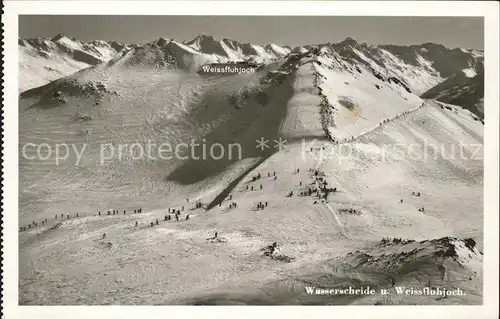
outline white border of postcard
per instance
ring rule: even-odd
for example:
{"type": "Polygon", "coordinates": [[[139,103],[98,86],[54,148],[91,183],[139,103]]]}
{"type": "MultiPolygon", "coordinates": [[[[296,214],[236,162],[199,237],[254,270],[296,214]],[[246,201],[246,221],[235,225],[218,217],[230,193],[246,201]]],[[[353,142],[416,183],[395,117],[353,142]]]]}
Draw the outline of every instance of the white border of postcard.
{"type": "Polygon", "coordinates": [[[5,1],[3,20],[4,26],[4,51],[3,102],[4,118],[3,187],[3,261],[2,265],[3,277],[2,289],[4,318],[146,318],[253,318],[259,316],[297,318],[309,317],[314,318],[413,318],[498,318],[498,234],[498,196],[499,96],[498,92],[499,82],[499,3],[494,1],[485,2],[473,1],[454,2],[448,1],[365,1],[257,1],[49,1],[5,1]],[[484,302],[482,306],[307,306],[253,307],[230,306],[205,307],[177,306],[18,306],[18,111],[18,15],[27,14],[83,15],[87,14],[110,15],[162,15],[168,15],[303,15],[393,16],[484,16],[485,36],[485,111],[484,224],[484,302]]]}

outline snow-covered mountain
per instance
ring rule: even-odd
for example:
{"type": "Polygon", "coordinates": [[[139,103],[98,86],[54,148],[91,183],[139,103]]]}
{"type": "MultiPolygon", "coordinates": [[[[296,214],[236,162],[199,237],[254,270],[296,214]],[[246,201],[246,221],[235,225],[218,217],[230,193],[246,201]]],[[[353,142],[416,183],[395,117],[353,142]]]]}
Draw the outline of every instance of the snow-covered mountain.
{"type": "Polygon", "coordinates": [[[458,72],[449,77],[445,80],[427,91],[421,96],[424,98],[430,98],[455,105],[459,105],[469,110],[480,117],[484,119],[484,69],[482,57],[473,67],[462,69],[462,72],[458,72]]]}
{"type": "Polygon", "coordinates": [[[474,106],[483,96],[484,86],[484,52],[479,50],[449,49],[439,44],[426,43],[421,45],[401,46],[387,45],[371,46],[361,44],[350,38],[339,43],[319,46],[332,48],[344,58],[366,65],[376,73],[397,77],[403,83],[414,93],[423,94],[427,98],[436,98],[441,101],[463,106],[482,117],[482,113],[474,106]]]}
{"type": "Polygon", "coordinates": [[[121,43],[112,41],[99,41],[84,42],[59,34],[50,39],[44,38],[19,39],[20,73],[20,92],[34,87],[40,86],[58,78],[69,75],[87,67],[108,61],[114,58],[120,59],[119,52],[123,53],[122,58],[131,60],[126,64],[159,67],[178,67],[190,70],[206,63],[244,61],[251,60],[260,63],[266,63],[274,61],[288,54],[291,49],[274,44],[269,44],[264,46],[238,42],[230,39],[216,40],[212,36],[200,35],[191,41],[185,42],[178,42],[171,39],[162,38],[142,45],[125,45],[121,43]]]}
{"type": "Polygon", "coordinates": [[[428,43],[417,46],[380,46],[397,56],[406,63],[415,66],[421,64],[421,58],[431,62],[432,68],[437,71],[444,80],[424,93],[422,97],[436,99],[443,102],[459,105],[468,109],[480,117],[484,117],[484,109],[483,105],[484,93],[484,52],[481,50],[457,48],[455,49],[449,49],[441,45],[428,43]]]}
{"type": "Polygon", "coordinates": [[[412,60],[399,51],[356,43],[352,38],[339,43],[305,46],[278,57],[280,49],[270,45],[261,48],[274,58],[253,73],[202,77],[195,72],[198,66],[210,62],[266,57],[258,49],[233,42],[198,36],[198,41],[183,43],[164,38],[120,52],[111,59],[20,94],[19,145],[69,145],[66,154],[38,156],[36,147],[28,147],[20,157],[19,188],[20,226],[31,225],[20,233],[19,304],[94,304],[265,303],[270,297],[273,303],[384,304],[415,304],[415,299],[399,297],[373,298],[308,298],[305,286],[390,285],[392,275],[398,285],[455,288],[457,277],[473,283],[465,295],[440,299],[429,297],[417,301],[427,304],[480,304],[480,270],[483,235],[483,122],[470,111],[455,105],[422,99],[420,95],[461,71],[466,64],[440,66],[436,57],[419,55],[412,60]],[[164,217],[174,208],[182,214],[178,223],[164,217]],[[213,145],[225,146],[223,158],[211,155],[213,145]],[[265,254],[275,241],[279,247],[276,253],[265,254]],[[382,239],[390,236],[410,239],[406,241],[382,239]],[[448,277],[440,278],[442,268],[450,270],[448,277]],[[120,214],[104,215],[109,210],[120,210],[120,214]],[[45,224],[32,226],[32,222],[46,220],[45,224]],[[353,271],[346,271],[341,262],[347,263],[353,271]],[[439,146],[454,146],[439,152],[439,146]],[[282,148],[276,140],[287,141],[282,148]],[[145,153],[136,155],[141,145],[145,153]],[[141,207],[144,213],[131,213],[141,207]],[[194,141],[198,148],[187,148],[194,141]],[[259,140],[268,142],[257,148],[259,140]]]}
{"type": "Polygon", "coordinates": [[[283,58],[290,52],[289,48],[271,44],[263,46],[246,43],[242,44],[236,41],[228,39],[216,40],[210,36],[200,35],[191,41],[185,42],[179,42],[172,39],[161,38],[155,41],[147,43],[141,46],[125,52],[112,61],[112,63],[118,63],[130,66],[139,66],[145,68],[177,68],[186,71],[199,71],[202,65],[212,63],[222,63],[252,61],[258,63],[273,63],[283,58]]]}
{"type": "Polygon", "coordinates": [[[122,50],[128,48],[124,44],[113,41],[103,41],[99,40],[88,42],[83,42],[73,38],[69,38],[61,33],[52,38],[41,38],[19,39],[18,43],[20,68],[19,75],[19,90],[22,91],[45,84],[49,82],[76,72],[80,70],[109,60],[122,50]]]}
{"type": "MultiPolygon", "coordinates": [[[[441,45],[429,44],[410,46],[370,46],[359,43],[350,38],[338,43],[299,46],[295,48],[283,47],[273,44],[263,46],[246,43],[240,43],[234,40],[227,39],[217,40],[210,36],[199,35],[195,39],[181,43],[176,41],[163,38],[146,44],[137,48],[123,57],[130,60],[129,64],[138,64],[156,67],[177,67],[183,69],[195,70],[205,63],[220,63],[251,60],[260,63],[272,63],[286,58],[290,55],[325,52],[336,55],[340,58],[353,64],[366,66],[375,76],[384,76],[399,81],[413,93],[422,94],[441,84],[446,87],[447,80],[459,77],[473,77],[476,82],[481,83],[483,76],[483,53],[477,50],[448,49],[441,45]]],[[[446,92],[439,91],[444,96],[440,100],[451,103],[457,100],[445,99],[446,92]]],[[[462,82],[462,86],[469,85],[462,82]]]]}
{"type": "Polygon", "coordinates": [[[264,46],[247,43],[241,43],[237,41],[229,39],[216,40],[211,36],[203,35],[199,35],[194,39],[184,43],[197,51],[207,54],[213,54],[218,56],[221,60],[240,61],[246,60],[250,58],[258,62],[269,62],[287,55],[290,51],[289,47],[284,47],[274,44],[268,44],[264,46]]]}
{"type": "Polygon", "coordinates": [[[274,63],[291,55],[322,52],[334,55],[353,64],[365,66],[374,74],[399,81],[412,92],[428,98],[436,98],[443,102],[461,105],[482,117],[482,101],[484,93],[484,54],[481,50],[449,49],[441,45],[429,43],[407,46],[383,45],[376,46],[359,43],[350,37],[339,43],[298,46],[294,48],[272,44],[262,46],[228,39],[218,40],[211,36],[199,35],[190,41],[180,42],[164,38],[141,45],[125,45],[115,42],[96,41],[85,43],[60,34],[51,39],[19,39],[20,61],[20,87],[21,91],[73,73],[86,67],[114,59],[113,63],[159,68],[178,68],[195,72],[202,64],[244,61],[254,61],[258,63],[274,63]]]}

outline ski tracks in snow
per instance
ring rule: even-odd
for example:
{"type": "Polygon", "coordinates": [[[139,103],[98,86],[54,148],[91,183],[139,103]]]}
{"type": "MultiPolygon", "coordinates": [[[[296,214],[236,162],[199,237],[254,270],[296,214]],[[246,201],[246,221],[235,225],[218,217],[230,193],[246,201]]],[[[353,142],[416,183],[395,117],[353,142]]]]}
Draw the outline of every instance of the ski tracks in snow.
{"type": "MultiPolygon", "coordinates": [[[[349,235],[346,230],[345,224],[342,224],[338,215],[332,207],[325,201],[325,206],[331,213],[335,219],[337,224],[339,227],[342,233],[349,241],[354,242],[354,241],[349,235]]],[[[398,119],[405,115],[409,115],[415,112],[426,105],[426,102],[410,110],[404,112],[408,113],[401,113],[389,119],[391,121],[398,119]]],[[[374,131],[378,128],[383,127],[383,124],[380,124],[371,129],[364,132],[354,137],[352,141],[354,141],[359,138],[364,136],[374,131]]],[[[319,168],[323,161],[323,157],[319,155],[315,166],[315,170],[319,168]]],[[[315,180],[316,186],[319,190],[319,185],[317,180],[315,180]]],[[[349,142],[344,142],[338,144],[344,144],[349,142]]]]}
{"type": "MultiPolygon", "coordinates": [[[[338,226],[345,238],[346,237],[349,241],[353,242],[353,240],[347,233],[345,229],[345,225],[342,224],[339,217],[333,208],[326,202],[324,204],[331,213],[335,219],[338,226]]],[[[322,158],[320,157],[315,167],[316,167],[316,169],[320,166],[322,162],[322,158]]],[[[319,192],[320,187],[316,178],[315,181],[316,187],[318,190],[319,192]]]]}

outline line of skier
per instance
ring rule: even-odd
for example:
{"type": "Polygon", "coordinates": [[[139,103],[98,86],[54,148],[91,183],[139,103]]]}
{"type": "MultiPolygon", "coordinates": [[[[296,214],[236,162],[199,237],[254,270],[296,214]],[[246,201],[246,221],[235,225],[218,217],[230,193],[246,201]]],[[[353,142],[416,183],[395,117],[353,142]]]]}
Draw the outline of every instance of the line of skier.
{"type": "MultiPolygon", "coordinates": [[[[20,227],[20,231],[25,231],[38,226],[44,225],[48,222],[48,218],[44,218],[43,220],[39,222],[35,221],[31,221],[33,222],[27,225],[29,226],[22,226],[20,227]]],[[[54,220],[62,219],[63,221],[65,216],[67,221],[68,220],[72,218],[71,214],[66,214],[66,216],[62,213],[60,214],[55,214],[54,216],[54,220]]],[[[106,212],[108,216],[113,215],[117,215],[119,214],[119,210],[109,210],[106,212]]],[[[134,209],[134,214],[142,213],[142,208],[138,208],[140,209],[134,209]]],[[[75,217],[75,218],[79,218],[81,214],[77,213],[76,212],[75,217]]],[[[103,214],[99,211],[97,215],[98,216],[102,216],[105,214],[103,214]]],[[[123,210],[123,215],[126,215],[126,210],[123,210]]]]}
{"type": "Polygon", "coordinates": [[[32,221],[33,222],[27,225],[29,226],[22,226],[20,227],[20,231],[25,231],[29,229],[33,228],[39,225],[43,225],[48,222],[48,219],[46,218],[41,221],[42,222],[32,221]]]}
{"type": "MultiPolygon", "coordinates": [[[[105,212],[107,216],[113,215],[117,215],[120,214],[119,211],[120,210],[109,210],[105,212]]],[[[140,209],[134,209],[133,213],[136,214],[142,213],[142,208],[138,208],[140,209]]],[[[100,211],[98,212],[98,216],[101,216],[105,214],[103,213],[102,215],[100,211]]],[[[123,210],[123,215],[126,215],[126,210],[123,210]]]]}
{"type": "MultiPolygon", "coordinates": [[[[19,231],[25,231],[40,225],[45,225],[48,221],[47,217],[40,222],[34,221],[26,226],[21,226],[19,231]]],[[[184,205],[179,209],[168,209],[168,214],[174,214],[174,218],[179,222],[181,214],[185,209],[184,205]]],[[[106,216],[119,215],[120,211],[116,209],[108,210],[104,212],[99,211],[96,216],[106,216]]],[[[61,219],[65,217],[67,221],[73,217],[69,214],[65,216],[62,212],[61,214],[54,214],[54,220],[61,219]]],[[[133,209],[133,214],[142,214],[142,208],[133,209]]],[[[195,208],[202,208],[202,204],[199,200],[195,202],[195,208]]],[[[164,221],[168,221],[172,220],[172,216],[167,214],[164,218],[164,221]]],[[[160,223],[158,219],[150,223],[151,227],[160,223]]],[[[229,205],[229,208],[233,208],[237,207],[237,203],[234,202],[229,205]]],[[[190,218],[190,214],[186,214],[185,218],[186,222],[190,218]]],[[[123,210],[123,215],[127,215],[127,210],[123,210]]],[[[136,221],[134,226],[137,227],[138,225],[138,221],[136,221]]],[[[79,213],[76,213],[76,218],[80,217],[79,213]]],[[[185,200],[189,203],[189,198],[185,200]]],[[[230,200],[232,199],[232,195],[230,195],[230,200]]],[[[104,234],[103,239],[106,238],[104,234]]]]}
{"type": "MultiPolygon", "coordinates": [[[[246,185],[246,190],[254,191],[255,190],[254,186],[252,186],[246,185]]],[[[263,190],[263,186],[264,185],[260,184],[259,189],[262,190],[263,190]]]]}
{"type": "MultiPolygon", "coordinates": [[[[168,209],[168,214],[165,215],[163,221],[167,222],[172,220],[172,215],[170,214],[174,214],[174,217],[177,223],[178,222],[180,221],[181,211],[185,211],[183,206],[182,209],[168,209]]],[[[150,227],[154,227],[155,225],[159,225],[160,221],[157,217],[156,220],[152,221],[149,223],[150,227]]],[[[188,212],[185,217],[185,221],[189,220],[191,215],[188,212]]],[[[138,227],[139,225],[139,221],[135,221],[134,226],[134,227],[138,227]]],[[[104,233],[102,239],[103,239],[107,236],[104,233]]],[[[142,208],[140,211],[142,212],[142,208]]]]}

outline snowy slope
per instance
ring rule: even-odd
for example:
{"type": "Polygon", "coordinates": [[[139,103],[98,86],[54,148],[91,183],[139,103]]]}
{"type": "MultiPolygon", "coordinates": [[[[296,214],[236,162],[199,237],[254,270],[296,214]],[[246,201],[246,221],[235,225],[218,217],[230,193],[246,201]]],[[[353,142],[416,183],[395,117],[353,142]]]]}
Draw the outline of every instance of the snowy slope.
{"type": "MultiPolygon", "coordinates": [[[[19,304],[76,304],[293,303],[320,304],[378,303],[415,304],[410,298],[374,299],[340,298],[331,300],[308,298],[303,286],[312,283],[340,287],[354,283],[387,284],[390,278],[369,274],[370,265],[378,271],[389,268],[399,284],[414,285],[417,280],[434,285],[439,273],[429,258],[452,247],[457,254],[438,261],[452,271],[452,276],[438,284],[452,289],[456,277],[473,278],[466,296],[441,299],[423,298],[418,301],[427,304],[480,304],[480,269],[482,248],[483,124],[469,111],[456,106],[421,99],[409,86],[425,83],[404,78],[405,72],[377,72],[375,60],[359,62],[369,55],[343,44],[344,49],[327,46],[289,55],[253,73],[222,77],[201,77],[187,70],[206,60],[222,58],[218,53],[202,53],[190,44],[163,39],[123,52],[111,60],[20,94],[19,144],[66,143],[80,150],[86,145],[80,161],[71,149],[67,159],[56,165],[54,155],[45,159],[31,159],[37,149],[29,149],[25,158],[20,153],[20,226],[47,218],[48,222],[20,232],[19,304]],[[152,146],[152,157],[137,157],[126,151],[133,143],[179,145],[193,140],[211,145],[239,143],[242,157],[196,159],[203,151],[166,159],[159,158],[152,146]],[[277,241],[279,254],[293,259],[289,262],[263,255],[262,248],[277,241]],[[396,243],[380,248],[382,237],[403,237],[418,241],[407,245],[396,243]],[[400,274],[395,266],[402,255],[412,263],[412,272],[400,274]],[[316,197],[323,183],[338,189],[325,201],[316,197]],[[182,210],[180,222],[162,221],[171,208],[182,210]],[[344,262],[356,267],[360,276],[336,272],[344,262]],[[477,244],[470,257],[463,238],[472,238],[477,244]],[[361,252],[378,257],[363,266],[353,263],[366,257],[361,252]],[[280,150],[274,140],[286,139],[286,147],[280,150]],[[269,141],[262,150],[256,147],[260,138],[269,141]],[[119,215],[104,215],[106,210],[118,209],[119,215]],[[70,214],[70,218],[55,219],[54,214],[70,214]],[[268,204],[264,211],[256,208],[259,202],[268,204]],[[219,240],[209,239],[218,230],[219,240]],[[101,162],[102,146],[107,157],[101,162]],[[142,215],[132,212],[142,207],[142,215]],[[424,248],[419,254],[406,254],[424,248]]],[[[224,41],[236,53],[237,44],[224,41]]]]}
{"type": "Polygon", "coordinates": [[[123,44],[116,42],[97,41],[85,42],[70,38],[61,33],[50,39],[43,38],[19,39],[19,57],[20,61],[19,90],[22,91],[45,84],[56,79],[73,73],[87,67],[109,60],[126,47],[123,44]]]}
{"type": "Polygon", "coordinates": [[[300,268],[291,273],[277,273],[269,280],[263,283],[256,280],[242,289],[237,283],[224,285],[224,289],[208,289],[196,295],[187,295],[180,303],[187,304],[225,304],[294,305],[393,305],[416,304],[443,305],[442,304],[462,305],[466,304],[477,305],[482,303],[480,296],[482,289],[482,254],[477,248],[474,239],[459,239],[451,237],[442,237],[437,239],[418,241],[399,238],[386,238],[363,249],[343,254],[313,267],[300,268]],[[323,292],[337,289],[342,291],[349,288],[354,289],[373,289],[376,293],[372,295],[336,292],[336,294],[328,294],[323,292]],[[459,291],[462,295],[441,295],[447,290],[454,292],[459,291]],[[378,293],[382,288],[386,291],[385,296],[378,293]]]}
{"type": "Polygon", "coordinates": [[[405,86],[394,83],[391,77],[385,77],[378,74],[374,74],[362,66],[354,77],[348,69],[336,68],[332,70],[326,67],[338,61],[333,57],[324,56],[318,59],[319,64],[315,67],[319,77],[318,86],[332,111],[330,125],[326,128],[335,140],[347,139],[372,129],[379,125],[381,121],[392,118],[404,112],[418,107],[423,101],[415,95],[407,91],[405,86]]]}
{"type": "MultiPolygon", "coordinates": [[[[296,258],[293,266],[274,264],[272,269],[256,271],[237,279],[233,277],[224,284],[210,286],[198,292],[189,291],[181,295],[179,302],[185,304],[416,304],[480,304],[482,287],[482,253],[476,248],[467,248],[471,241],[447,237],[470,237],[482,248],[482,159],[472,155],[482,143],[482,125],[472,119],[469,111],[443,112],[436,103],[429,104],[393,121],[381,128],[358,137],[353,143],[335,145],[319,140],[306,143],[297,142],[263,162],[251,175],[262,174],[264,180],[253,182],[248,178],[233,188],[233,198],[238,204],[253,207],[257,202],[270,201],[270,210],[249,212],[242,209],[215,209],[221,217],[216,221],[233,242],[243,232],[248,235],[247,245],[258,248],[254,240],[263,237],[268,239],[259,245],[276,241],[281,244],[279,253],[296,258]],[[363,287],[367,286],[390,289],[392,296],[306,296],[304,287],[330,288],[363,287]],[[309,169],[319,169],[322,179],[339,189],[325,204],[314,196],[308,197],[299,194],[319,180],[309,169]],[[415,296],[396,295],[396,288],[433,289],[461,289],[466,295],[443,298],[433,295],[415,296]],[[464,152],[471,157],[460,158],[448,149],[435,157],[429,148],[440,145],[457,145],[465,142],[464,152]],[[385,239],[377,246],[382,237],[409,238],[419,243],[395,240],[393,244],[387,244],[385,239]],[[264,185],[264,191],[247,191],[245,185],[259,186],[264,185]],[[410,145],[419,146],[415,153],[400,156],[402,151],[411,149],[410,145]],[[276,172],[278,180],[266,177],[268,172],[276,172]],[[420,197],[412,196],[411,191],[423,192],[420,197]],[[285,195],[291,190],[296,194],[289,199],[285,195]],[[333,254],[341,257],[326,261],[333,254]],[[303,153],[313,149],[310,155],[303,153]],[[425,212],[418,211],[425,206],[425,212]]],[[[241,256],[247,264],[252,261],[246,248],[241,256]]],[[[252,263],[244,269],[255,267],[252,263]]]]}

